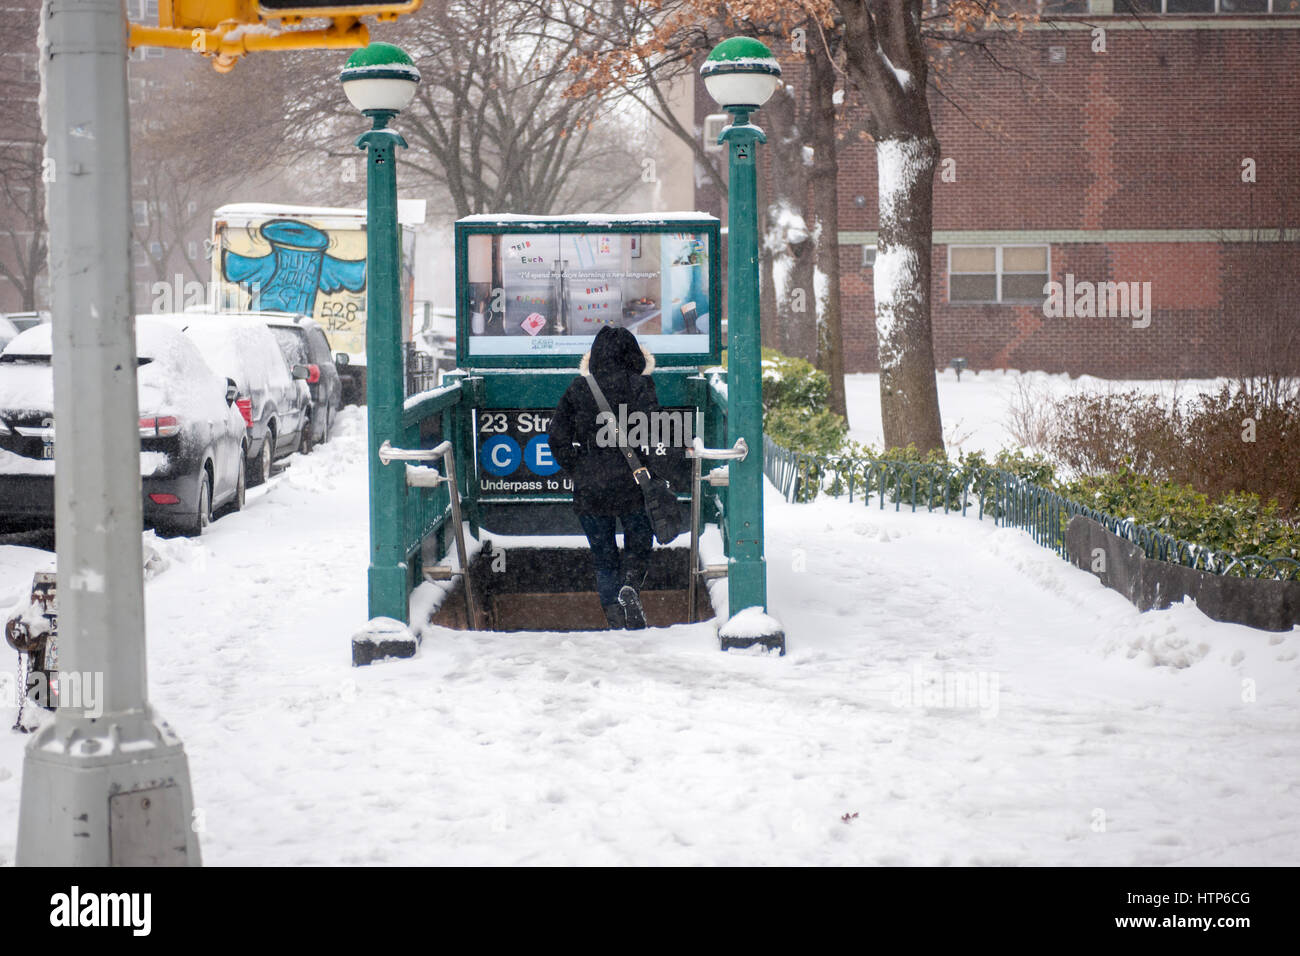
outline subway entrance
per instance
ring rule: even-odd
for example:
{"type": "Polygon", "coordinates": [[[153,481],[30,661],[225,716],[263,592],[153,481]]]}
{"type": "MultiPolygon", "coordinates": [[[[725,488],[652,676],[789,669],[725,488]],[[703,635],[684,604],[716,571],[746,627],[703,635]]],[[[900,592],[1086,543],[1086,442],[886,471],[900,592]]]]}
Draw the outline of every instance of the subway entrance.
{"type": "MultiPolygon", "coordinates": [[[[488,540],[470,561],[468,576],[456,575],[428,619],[431,624],[452,628],[503,631],[594,631],[608,628],[594,587],[595,573],[590,550],[579,547],[526,547],[497,548],[488,540]],[[471,589],[471,601],[465,601],[465,581],[471,589]]],[[[693,615],[690,600],[690,548],[656,548],[640,596],[649,628],[711,620],[715,614],[705,585],[696,587],[693,615]]]]}

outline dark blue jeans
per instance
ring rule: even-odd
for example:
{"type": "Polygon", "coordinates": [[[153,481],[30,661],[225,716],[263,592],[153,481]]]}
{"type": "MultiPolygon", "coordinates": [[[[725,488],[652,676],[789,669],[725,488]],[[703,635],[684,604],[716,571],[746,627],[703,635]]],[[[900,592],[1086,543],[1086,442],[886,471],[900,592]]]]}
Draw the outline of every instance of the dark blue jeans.
{"type": "Polygon", "coordinates": [[[653,532],[648,516],[642,511],[617,516],[579,515],[580,522],[589,542],[595,564],[598,594],[602,605],[616,604],[618,592],[625,582],[639,589],[648,570],[653,547],[653,532]],[[623,525],[624,553],[621,557],[615,535],[616,521],[623,525]]]}

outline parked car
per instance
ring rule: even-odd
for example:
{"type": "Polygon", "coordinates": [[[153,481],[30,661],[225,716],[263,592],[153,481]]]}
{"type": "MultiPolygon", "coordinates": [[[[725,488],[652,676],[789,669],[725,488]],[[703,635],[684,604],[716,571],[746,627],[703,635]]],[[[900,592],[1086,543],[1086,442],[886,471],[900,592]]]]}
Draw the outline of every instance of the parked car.
{"type": "Polygon", "coordinates": [[[349,405],[365,406],[367,399],[366,391],[367,373],[367,368],[365,364],[356,362],[349,353],[337,353],[336,360],[343,386],[343,403],[349,405]]]}
{"type": "Polygon", "coordinates": [[[17,328],[15,324],[6,317],[0,316],[0,349],[3,349],[14,338],[18,335],[21,330],[17,328]]]}
{"type": "Polygon", "coordinates": [[[306,366],[309,373],[306,382],[311,394],[314,420],[313,442],[324,442],[328,440],[335,420],[343,404],[343,387],[336,360],[346,365],[348,358],[347,353],[332,354],[325,331],[313,318],[304,315],[268,312],[260,315],[271,331],[289,367],[300,365],[306,366]]]}
{"type": "MultiPolygon", "coordinates": [[[[137,320],[138,390],[142,502],[145,522],[161,530],[200,535],[218,509],[238,510],[244,505],[244,420],[235,405],[236,385],[210,369],[193,343],[169,325],[143,317],[137,320]]],[[[15,337],[0,355],[0,516],[10,522],[52,524],[54,513],[55,425],[53,414],[52,339],[50,324],[39,324],[15,337]]]]}
{"type": "Polygon", "coordinates": [[[21,332],[40,324],[51,322],[50,313],[42,310],[38,311],[8,313],[3,316],[21,332]]]}
{"type": "Polygon", "coordinates": [[[196,346],[212,368],[235,382],[238,392],[235,404],[244,418],[247,435],[247,482],[251,487],[269,479],[274,461],[291,454],[311,439],[311,397],[304,381],[309,373],[305,367],[287,369],[272,333],[258,319],[236,314],[185,313],[164,315],[158,318],[183,332],[196,346]]]}

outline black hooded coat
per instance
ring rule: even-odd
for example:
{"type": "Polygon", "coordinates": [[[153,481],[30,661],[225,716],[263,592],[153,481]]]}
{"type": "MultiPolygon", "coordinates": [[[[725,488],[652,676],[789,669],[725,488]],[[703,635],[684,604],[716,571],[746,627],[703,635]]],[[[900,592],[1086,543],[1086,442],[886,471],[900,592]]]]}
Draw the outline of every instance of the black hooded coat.
{"type": "MultiPolygon", "coordinates": [[[[623,453],[617,448],[597,445],[599,407],[585,378],[575,377],[558,403],[547,434],[552,456],[574,483],[574,510],[579,514],[611,516],[644,511],[644,499],[623,453]]],[[[615,416],[624,404],[628,412],[639,411],[648,415],[661,411],[651,373],[654,367],[654,357],[640,347],[634,335],[625,328],[608,326],[599,331],[588,354],[583,359],[579,372],[593,374],[615,416]]],[[[655,454],[645,447],[634,449],[643,463],[655,476],[675,481],[685,459],[683,447],[667,449],[664,455],[655,454]]]]}

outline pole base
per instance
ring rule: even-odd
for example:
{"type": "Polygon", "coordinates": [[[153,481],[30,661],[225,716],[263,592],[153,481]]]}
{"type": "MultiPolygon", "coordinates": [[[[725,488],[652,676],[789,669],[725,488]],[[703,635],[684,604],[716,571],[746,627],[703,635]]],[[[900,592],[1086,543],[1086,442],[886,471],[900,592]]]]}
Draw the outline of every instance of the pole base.
{"type": "Polygon", "coordinates": [[[18,866],[201,866],[196,817],[187,759],[182,744],[166,723],[156,719],[152,713],[133,712],[94,719],[58,715],[29,741],[24,760],[16,859],[18,866]]]}
{"type": "Polygon", "coordinates": [[[417,652],[419,641],[403,622],[390,618],[380,617],[371,620],[352,637],[352,663],[354,667],[366,666],[377,661],[395,658],[413,658],[417,652]]]}
{"type": "Polygon", "coordinates": [[[783,628],[777,620],[765,613],[762,608],[757,606],[743,609],[719,628],[718,634],[721,650],[726,651],[734,648],[742,649],[760,645],[768,650],[777,650],[780,657],[786,654],[785,634],[783,628]]]}

